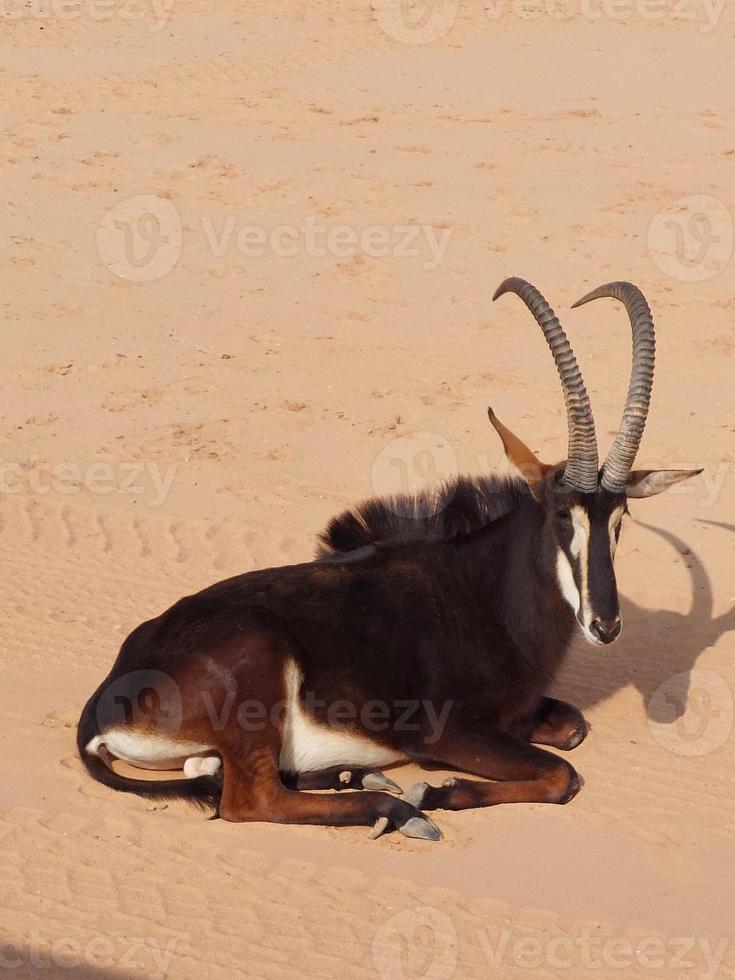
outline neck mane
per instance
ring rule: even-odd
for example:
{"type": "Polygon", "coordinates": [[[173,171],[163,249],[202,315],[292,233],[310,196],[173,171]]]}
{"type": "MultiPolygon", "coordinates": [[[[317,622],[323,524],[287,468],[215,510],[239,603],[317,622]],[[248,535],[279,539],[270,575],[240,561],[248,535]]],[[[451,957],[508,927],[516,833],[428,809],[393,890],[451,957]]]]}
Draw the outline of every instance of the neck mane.
{"type": "Polygon", "coordinates": [[[447,540],[479,531],[518,507],[527,495],[527,487],[521,480],[493,475],[480,477],[462,477],[448,482],[433,491],[426,491],[413,495],[372,498],[332,518],[318,539],[317,558],[324,560],[345,556],[372,546],[399,543],[447,540]]]}

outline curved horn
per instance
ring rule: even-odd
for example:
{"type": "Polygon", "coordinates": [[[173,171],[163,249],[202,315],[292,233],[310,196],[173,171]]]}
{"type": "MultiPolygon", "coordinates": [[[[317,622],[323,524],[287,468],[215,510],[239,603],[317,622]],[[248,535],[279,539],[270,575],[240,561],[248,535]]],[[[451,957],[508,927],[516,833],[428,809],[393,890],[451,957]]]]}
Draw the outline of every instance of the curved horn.
{"type": "Polygon", "coordinates": [[[599,464],[594,421],[589,399],[575,355],[560,323],[554,312],[542,295],[534,286],[519,277],[511,277],[502,282],[493,296],[493,302],[506,292],[514,292],[523,300],[541,328],[554,358],[561,381],[566,405],[568,428],[568,457],[563,479],[564,484],[582,492],[593,492],[597,489],[599,464]]]}
{"type": "Polygon", "coordinates": [[[613,282],[602,285],[574,303],[574,308],[601,297],[610,297],[618,300],[624,304],[630,320],[633,338],[632,367],[626,402],[619,430],[604,464],[601,482],[604,487],[613,493],[623,493],[641,441],[649,409],[653,379],[655,355],[655,336],[652,315],[643,293],[630,282],[613,282]]]}

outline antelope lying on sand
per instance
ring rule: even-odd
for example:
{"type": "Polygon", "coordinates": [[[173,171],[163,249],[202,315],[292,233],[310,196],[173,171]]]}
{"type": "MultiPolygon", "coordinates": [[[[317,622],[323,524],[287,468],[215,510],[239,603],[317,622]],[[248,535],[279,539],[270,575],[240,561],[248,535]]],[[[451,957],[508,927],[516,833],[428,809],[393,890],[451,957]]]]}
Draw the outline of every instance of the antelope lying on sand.
{"type": "Polygon", "coordinates": [[[569,428],[568,460],[555,466],[544,464],[489,411],[516,476],[456,479],[435,495],[372,500],[333,519],[322,536],[319,557],[309,563],[251,572],[211,586],[135,629],[123,644],[112,671],[86,705],[78,726],[78,750],[91,776],[110,787],[156,798],[180,798],[217,807],[224,820],[372,826],[374,837],[391,827],[406,835],[437,839],[441,832],[422,811],[479,807],[515,802],[567,803],[579,790],[578,776],[570,763],[532,743],[569,751],[584,739],[588,726],[577,708],[546,695],[578,626],[590,644],[611,644],[620,634],[621,622],[613,559],[628,498],[651,496],[700,471],[632,470],[648,411],[654,364],[654,331],[650,310],[641,292],[628,282],[603,285],[574,305],[608,295],[625,304],[633,330],[633,369],[620,431],[600,471],[592,411],[575,356],[556,316],[538,291],[520,278],[507,279],[494,294],[518,293],[538,322],[554,355],[565,397],[569,428]],[[492,781],[451,778],[437,788],[420,782],[406,794],[375,768],[406,759],[469,773],[492,781]],[[184,779],[130,779],[111,768],[114,757],[144,769],[184,769],[184,779]],[[348,788],[364,792],[313,794],[303,790],[348,788]]]}

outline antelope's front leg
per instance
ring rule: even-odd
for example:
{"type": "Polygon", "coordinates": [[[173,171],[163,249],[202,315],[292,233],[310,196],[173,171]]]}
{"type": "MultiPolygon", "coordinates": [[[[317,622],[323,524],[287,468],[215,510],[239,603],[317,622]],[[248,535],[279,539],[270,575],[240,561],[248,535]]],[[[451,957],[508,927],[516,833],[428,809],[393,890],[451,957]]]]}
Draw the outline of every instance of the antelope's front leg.
{"type": "Polygon", "coordinates": [[[481,724],[474,726],[447,727],[430,746],[417,743],[408,754],[419,763],[431,763],[484,777],[495,782],[483,782],[451,777],[437,787],[417,782],[402,798],[417,807],[426,810],[441,809],[458,810],[496,805],[501,803],[536,802],[564,804],[575,796],[580,787],[579,776],[569,763],[553,754],[494,726],[481,724]]]}
{"type": "Polygon", "coordinates": [[[578,746],[588,734],[589,726],[582,714],[576,707],[563,701],[544,696],[535,712],[530,716],[516,721],[511,728],[512,733],[533,743],[548,745],[561,750],[570,750],[578,746]]]}

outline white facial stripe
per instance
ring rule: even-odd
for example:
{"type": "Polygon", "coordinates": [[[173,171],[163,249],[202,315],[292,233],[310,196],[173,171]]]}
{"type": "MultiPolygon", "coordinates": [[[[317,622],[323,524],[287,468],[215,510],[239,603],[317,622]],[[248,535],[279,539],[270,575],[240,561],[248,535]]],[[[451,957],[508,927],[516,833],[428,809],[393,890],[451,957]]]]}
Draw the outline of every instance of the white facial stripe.
{"type": "Polygon", "coordinates": [[[579,506],[573,506],[570,510],[574,531],[570,549],[572,554],[575,558],[579,558],[586,545],[588,548],[590,529],[589,519],[585,510],[579,506]]]}
{"type": "Polygon", "coordinates": [[[609,525],[611,555],[614,557],[617,545],[617,542],[615,534],[615,529],[617,525],[622,518],[624,513],[624,507],[617,507],[610,516],[609,525]]]}
{"type": "Polygon", "coordinates": [[[563,597],[571,607],[576,615],[578,615],[580,604],[580,598],[571,566],[567,557],[563,550],[559,549],[557,556],[557,576],[563,597]]]}
{"type": "Polygon", "coordinates": [[[586,511],[580,506],[571,507],[571,513],[574,531],[571,547],[572,553],[579,563],[580,578],[581,613],[577,615],[586,631],[592,620],[592,613],[589,600],[589,557],[590,527],[589,518],[586,511]]]}
{"type": "MultiPolygon", "coordinates": [[[[594,616],[589,597],[589,554],[591,535],[589,518],[585,509],[579,506],[572,506],[570,510],[573,526],[573,534],[569,549],[573,558],[579,569],[579,585],[577,585],[571,563],[563,550],[559,548],[556,561],[557,577],[562,595],[574,611],[578,622],[586,639],[594,645],[600,645],[602,641],[591,632],[591,626],[594,616]]],[[[615,530],[625,511],[623,506],[616,508],[610,516],[608,529],[611,553],[613,557],[616,545],[615,530]]]]}
{"type": "Polygon", "coordinates": [[[592,610],[590,606],[589,585],[590,551],[590,520],[585,509],[581,507],[572,507],[572,520],[574,524],[574,532],[573,545],[576,538],[579,542],[579,550],[576,557],[579,564],[580,592],[582,599],[582,610],[580,618],[582,623],[582,627],[586,634],[592,621],[592,610]]]}
{"type": "Polygon", "coordinates": [[[588,592],[590,527],[589,519],[585,509],[579,506],[572,506],[570,510],[574,531],[570,547],[570,551],[575,560],[579,563],[581,592],[577,586],[571,565],[564,551],[560,548],[557,557],[557,576],[562,594],[573,610],[586,639],[596,645],[600,644],[590,630],[592,615],[588,592]]]}

